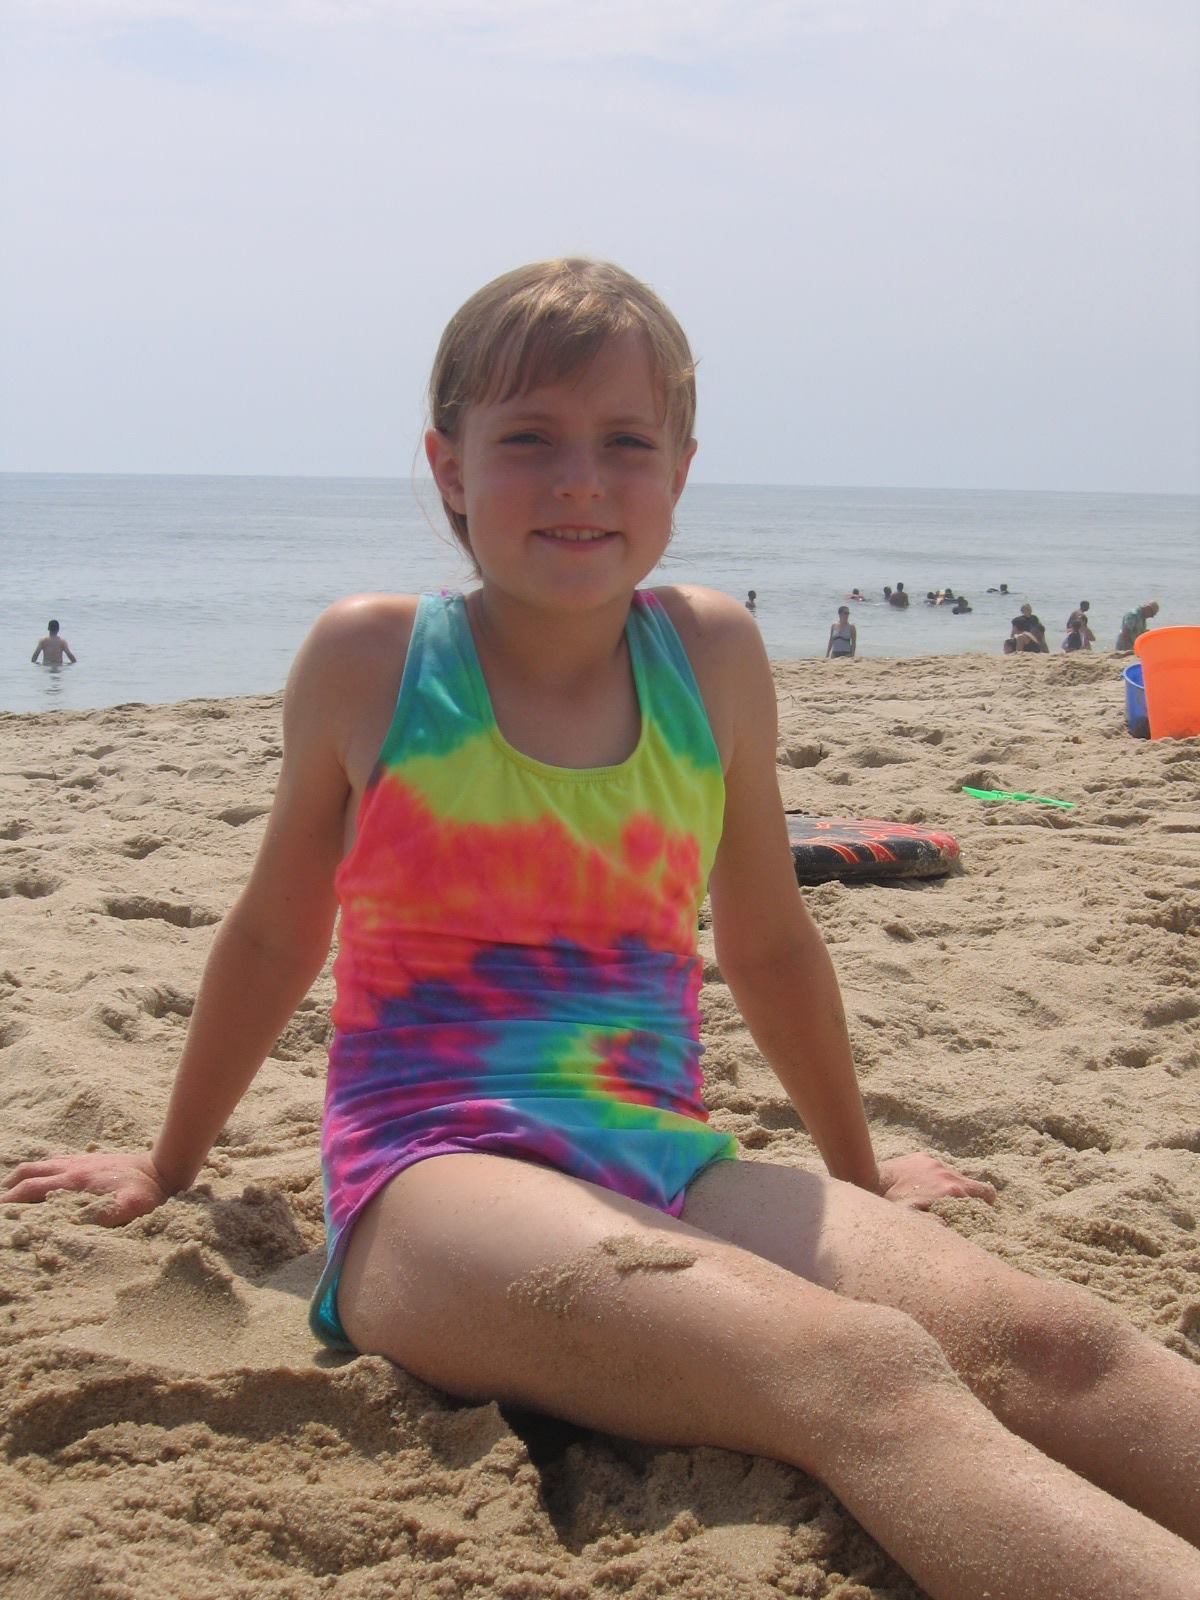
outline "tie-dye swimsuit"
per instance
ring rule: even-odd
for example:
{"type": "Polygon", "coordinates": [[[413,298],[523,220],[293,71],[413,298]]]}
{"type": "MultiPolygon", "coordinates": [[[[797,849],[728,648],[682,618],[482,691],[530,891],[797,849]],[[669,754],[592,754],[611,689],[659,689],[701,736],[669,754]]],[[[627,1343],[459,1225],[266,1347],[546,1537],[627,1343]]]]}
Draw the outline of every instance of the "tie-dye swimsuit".
{"type": "Polygon", "coordinates": [[[529,758],[509,745],[497,727],[461,594],[421,596],[392,724],[360,806],[355,840],[337,875],[341,919],[322,1147],[328,1256],[309,1319],[319,1338],[348,1349],[336,1305],[339,1272],[351,1229],[368,1200],[405,1168],[439,1153],[486,1152],[538,1162],[678,1216],[688,1184],[709,1162],[736,1156],[735,1140],[708,1127],[699,1066],[697,915],[721,831],[725,793],[718,753],[686,653],[659,600],[639,590],[625,627],[641,714],[641,735],[632,756],[618,766],[568,770],[529,758]]]}

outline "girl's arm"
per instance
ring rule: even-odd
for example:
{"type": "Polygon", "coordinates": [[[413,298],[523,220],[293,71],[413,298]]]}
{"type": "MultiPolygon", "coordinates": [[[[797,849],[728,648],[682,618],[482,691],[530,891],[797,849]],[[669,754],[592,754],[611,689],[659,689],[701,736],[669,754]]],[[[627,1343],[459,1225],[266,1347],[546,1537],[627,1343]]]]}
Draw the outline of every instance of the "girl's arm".
{"type": "Polygon", "coordinates": [[[746,628],[732,606],[721,609],[716,647],[721,669],[703,674],[707,681],[722,684],[722,723],[727,730],[726,811],[722,838],[709,884],[718,964],[759,1049],[778,1076],[816,1144],[832,1176],[912,1204],[925,1205],[942,1194],[992,1195],[989,1187],[958,1176],[932,1157],[915,1156],[877,1165],[858,1086],[838,984],[825,944],[805,908],[796,881],[775,769],[777,718],[773,680],[757,628],[746,628]]]}
{"type": "Polygon", "coordinates": [[[151,1157],[171,1192],[190,1186],[214,1142],[286,1023],[320,971],[328,952],[336,911],[334,876],[342,851],[349,786],[336,739],[341,731],[339,682],[335,664],[328,659],[328,628],[319,623],[297,658],[284,695],[284,759],[270,818],[249,882],[218,931],[203,976],[164,1122],[151,1157]]]}
{"type": "Polygon", "coordinates": [[[345,648],[345,620],[326,616],[316,626],[294,664],[284,699],[284,754],[279,781],[265,836],[246,888],[220,926],[207,961],[162,1129],[151,1153],[96,1153],[52,1158],[19,1166],[9,1178],[6,1201],[39,1200],[58,1188],[106,1195],[108,1199],[97,1219],[118,1224],[144,1212],[193,1182],[211,1147],[292,1012],[321,969],[328,950],[335,914],[334,873],[342,851],[349,786],[338,741],[344,734],[355,685],[346,681],[355,654],[345,648]]]}

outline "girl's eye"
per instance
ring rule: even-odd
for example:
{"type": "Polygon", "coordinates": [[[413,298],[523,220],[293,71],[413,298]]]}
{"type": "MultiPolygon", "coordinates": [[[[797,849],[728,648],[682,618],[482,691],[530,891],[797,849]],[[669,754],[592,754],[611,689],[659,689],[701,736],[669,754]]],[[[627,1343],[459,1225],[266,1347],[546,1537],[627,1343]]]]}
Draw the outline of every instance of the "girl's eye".
{"type": "Polygon", "coordinates": [[[633,448],[647,450],[653,450],[655,447],[651,440],[641,437],[629,434],[617,436],[612,442],[620,448],[633,448]]]}
{"type": "Polygon", "coordinates": [[[532,430],[522,430],[509,435],[505,436],[502,442],[506,444],[530,444],[543,442],[542,436],[532,430]]]}

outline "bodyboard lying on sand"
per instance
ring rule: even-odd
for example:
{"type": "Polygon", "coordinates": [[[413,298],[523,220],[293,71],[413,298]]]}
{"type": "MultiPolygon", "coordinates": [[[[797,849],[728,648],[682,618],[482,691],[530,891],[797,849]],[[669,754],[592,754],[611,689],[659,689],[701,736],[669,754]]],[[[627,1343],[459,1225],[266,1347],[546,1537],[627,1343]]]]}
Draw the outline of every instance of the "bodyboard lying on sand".
{"type": "Polygon", "coordinates": [[[931,877],[949,874],[959,862],[959,845],[950,833],[893,822],[870,819],[824,818],[789,812],[787,822],[797,882],[810,885],[832,880],[931,877]]]}

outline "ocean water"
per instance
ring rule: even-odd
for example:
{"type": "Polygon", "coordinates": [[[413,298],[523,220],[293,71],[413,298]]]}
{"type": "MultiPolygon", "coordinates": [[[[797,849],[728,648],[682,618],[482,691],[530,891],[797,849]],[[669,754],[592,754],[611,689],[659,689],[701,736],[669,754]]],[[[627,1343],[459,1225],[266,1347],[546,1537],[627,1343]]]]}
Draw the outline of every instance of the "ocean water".
{"type": "MultiPolygon", "coordinates": [[[[266,692],[280,688],[295,650],[320,609],[345,593],[460,586],[469,580],[428,486],[398,480],[0,474],[0,710],[30,711],[266,692]],[[30,665],[29,656],[52,615],[80,660],[59,670],[30,665]]],[[[1112,647],[1123,612],[1149,598],[1163,607],[1156,625],[1200,625],[1200,496],[693,485],[680,503],[677,535],[653,581],[698,582],[743,598],[751,587],[758,592],[757,620],[773,659],[822,655],[837,606],[854,586],[873,598],[852,608],[862,654],[904,657],[972,651],[996,653],[1021,602],[1031,601],[1057,649],[1069,611],[1087,597],[1099,648],[1112,647]],[[922,604],[926,590],[948,587],[970,596],[974,614],[960,617],[922,604]],[[914,596],[909,610],[899,613],[881,601],[881,588],[899,579],[914,596]],[[1004,582],[1009,596],[987,593],[1004,582]]]]}

